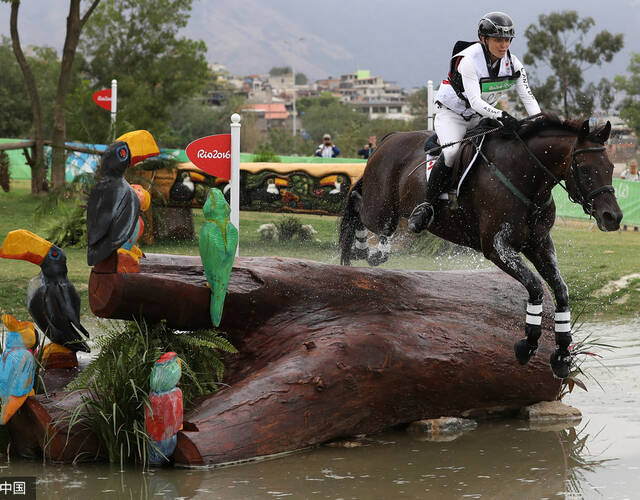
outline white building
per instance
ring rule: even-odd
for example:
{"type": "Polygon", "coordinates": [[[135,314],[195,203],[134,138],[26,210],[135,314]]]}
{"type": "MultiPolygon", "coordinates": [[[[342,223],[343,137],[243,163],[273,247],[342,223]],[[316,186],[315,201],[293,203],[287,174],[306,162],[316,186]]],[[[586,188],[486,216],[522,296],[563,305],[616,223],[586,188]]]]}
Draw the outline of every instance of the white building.
{"type": "Polygon", "coordinates": [[[340,83],[337,90],[341,95],[341,102],[350,104],[373,119],[377,118],[398,119],[408,121],[414,118],[409,112],[408,95],[402,88],[385,81],[379,76],[371,76],[370,70],[359,70],[354,73],[347,74],[340,76],[340,83]]]}

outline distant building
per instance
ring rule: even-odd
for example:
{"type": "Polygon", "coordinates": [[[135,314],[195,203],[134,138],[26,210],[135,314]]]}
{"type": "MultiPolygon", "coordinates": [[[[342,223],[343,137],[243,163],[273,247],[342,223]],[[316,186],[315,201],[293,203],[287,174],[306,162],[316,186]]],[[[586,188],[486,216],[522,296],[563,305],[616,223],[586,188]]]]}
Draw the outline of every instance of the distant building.
{"type": "Polygon", "coordinates": [[[401,88],[383,80],[382,76],[371,76],[370,70],[359,70],[354,73],[341,75],[339,85],[336,90],[341,96],[341,102],[350,104],[355,108],[366,114],[371,118],[380,118],[399,119],[408,121],[414,118],[409,112],[408,93],[401,88]]]}
{"type": "Polygon", "coordinates": [[[312,89],[319,93],[324,92],[334,92],[338,91],[341,82],[341,78],[334,78],[330,76],[326,79],[317,80],[312,86],[312,89]]]}
{"type": "Polygon", "coordinates": [[[251,114],[254,116],[256,129],[263,131],[266,131],[277,126],[281,128],[287,125],[290,114],[283,102],[270,102],[268,103],[255,103],[244,105],[242,112],[244,114],[251,114]]]}

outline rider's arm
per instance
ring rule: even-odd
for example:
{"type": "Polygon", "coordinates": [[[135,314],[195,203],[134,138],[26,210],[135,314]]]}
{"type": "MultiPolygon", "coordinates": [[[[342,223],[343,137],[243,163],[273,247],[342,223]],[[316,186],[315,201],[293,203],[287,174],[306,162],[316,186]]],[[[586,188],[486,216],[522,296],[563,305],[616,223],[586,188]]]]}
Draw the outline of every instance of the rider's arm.
{"type": "Polygon", "coordinates": [[[516,90],[529,116],[540,113],[541,111],[538,103],[530,88],[526,72],[521,62],[514,56],[512,56],[514,71],[520,71],[520,76],[516,82],[516,90]]]}
{"type": "Polygon", "coordinates": [[[502,111],[492,106],[481,98],[480,86],[478,77],[473,60],[469,57],[463,57],[458,66],[458,70],[461,75],[465,94],[472,109],[484,117],[492,118],[496,119],[502,117],[502,111]]]}

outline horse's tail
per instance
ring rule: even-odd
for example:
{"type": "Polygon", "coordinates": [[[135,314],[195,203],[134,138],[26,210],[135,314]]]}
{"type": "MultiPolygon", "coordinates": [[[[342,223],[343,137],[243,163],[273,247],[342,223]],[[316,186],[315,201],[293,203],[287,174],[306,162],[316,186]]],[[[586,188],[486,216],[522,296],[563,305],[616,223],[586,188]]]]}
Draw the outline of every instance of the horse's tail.
{"type": "Polygon", "coordinates": [[[352,187],[347,195],[345,206],[340,223],[339,236],[339,244],[341,255],[341,264],[346,266],[350,265],[352,248],[357,231],[366,229],[360,219],[360,210],[362,206],[362,176],[352,187]]]}

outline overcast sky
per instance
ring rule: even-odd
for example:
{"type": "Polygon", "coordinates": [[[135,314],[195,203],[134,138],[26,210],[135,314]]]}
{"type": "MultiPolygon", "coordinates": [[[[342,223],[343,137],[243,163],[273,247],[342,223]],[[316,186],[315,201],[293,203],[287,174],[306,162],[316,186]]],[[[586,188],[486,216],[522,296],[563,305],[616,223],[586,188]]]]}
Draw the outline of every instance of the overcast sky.
{"type": "MultiPolygon", "coordinates": [[[[540,0],[521,2],[482,2],[467,0],[429,2],[414,0],[325,0],[319,3],[296,0],[194,0],[192,20],[184,32],[185,36],[202,39],[208,44],[208,60],[224,64],[235,74],[265,73],[274,65],[294,64],[296,69],[315,79],[340,74],[357,69],[367,69],[405,87],[424,85],[429,78],[437,82],[445,76],[451,47],[457,39],[475,39],[478,19],[487,11],[504,10],[515,19],[517,35],[511,51],[521,57],[526,51],[526,40],[522,34],[528,25],[536,22],[539,14],[563,10],[578,10],[581,16],[592,16],[596,21],[594,32],[604,29],[625,35],[625,47],[610,64],[585,72],[586,80],[597,80],[602,76],[612,77],[625,72],[632,51],[640,52],[640,0],[576,1],[540,0]]],[[[24,0],[21,9],[19,23],[23,44],[47,45],[62,49],[68,0],[24,0]]],[[[0,4],[0,33],[9,36],[9,4],[0,4]]]]}

